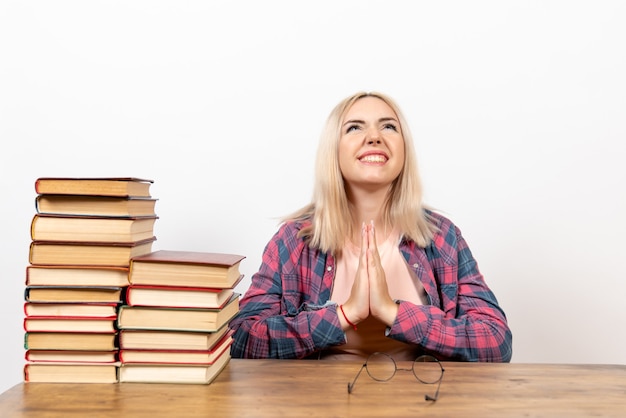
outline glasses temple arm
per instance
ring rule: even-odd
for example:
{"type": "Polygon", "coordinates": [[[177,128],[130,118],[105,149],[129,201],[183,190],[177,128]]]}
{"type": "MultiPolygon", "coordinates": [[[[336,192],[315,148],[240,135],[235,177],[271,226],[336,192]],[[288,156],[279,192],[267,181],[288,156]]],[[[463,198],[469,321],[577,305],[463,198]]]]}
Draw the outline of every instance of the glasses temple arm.
{"type": "Polygon", "coordinates": [[[428,401],[437,401],[441,384],[441,383],[443,379],[443,371],[442,369],[442,374],[439,380],[437,388],[435,393],[434,396],[431,396],[427,394],[425,396],[425,400],[428,401]]]}
{"type": "Polygon", "coordinates": [[[348,383],[348,393],[351,394],[354,386],[363,369],[365,368],[367,363],[363,363],[363,364],[355,377],[351,383],[348,383]]]}

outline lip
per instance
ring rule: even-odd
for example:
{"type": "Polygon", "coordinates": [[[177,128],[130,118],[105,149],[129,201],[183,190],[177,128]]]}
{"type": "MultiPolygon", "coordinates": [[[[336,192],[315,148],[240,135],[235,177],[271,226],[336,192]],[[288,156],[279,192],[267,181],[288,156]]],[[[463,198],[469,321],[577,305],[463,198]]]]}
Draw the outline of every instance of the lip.
{"type": "Polygon", "coordinates": [[[364,162],[362,161],[365,157],[372,156],[382,156],[386,163],[389,159],[389,155],[384,152],[380,151],[376,150],[378,151],[367,151],[357,156],[358,160],[364,162]]]}

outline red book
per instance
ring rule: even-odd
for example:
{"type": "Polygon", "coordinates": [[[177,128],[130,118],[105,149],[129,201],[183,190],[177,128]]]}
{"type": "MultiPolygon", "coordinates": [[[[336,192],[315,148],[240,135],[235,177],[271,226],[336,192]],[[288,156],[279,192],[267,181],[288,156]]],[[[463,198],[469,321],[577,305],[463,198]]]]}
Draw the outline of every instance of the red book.
{"type": "Polygon", "coordinates": [[[235,291],[231,288],[200,288],[184,287],[164,286],[130,285],[127,290],[126,300],[128,305],[135,306],[154,306],[169,307],[192,308],[222,308],[229,300],[235,291]]]}
{"type": "Polygon", "coordinates": [[[123,287],[128,286],[128,267],[92,266],[68,266],[30,265],[26,267],[26,278],[25,282],[26,286],[112,286],[123,287]]]}
{"type": "Polygon", "coordinates": [[[161,330],[149,330],[123,329],[119,331],[119,349],[142,350],[189,350],[210,351],[230,330],[226,324],[216,331],[212,332],[167,331],[161,330]]]}
{"type": "Polygon", "coordinates": [[[77,350],[36,350],[32,349],[25,352],[25,358],[27,362],[59,363],[113,363],[118,361],[117,351],[99,351],[77,350]]]}
{"type": "Polygon", "coordinates": [[[235,292],[223,307],[215,309],[211,308],[182,308],[122,305],[118,311],[118,321],[117,325],[119,330],[132,329],[175,331],[216,332],[231,320],[239,311],[239,294],[235,292]]]}
{"type": "Polygon", "coordinates": [[[119,354],[120,361],[124,364],[134,363],[149,364],[201,364],[208,365],[213,364],[220,355],[230,348],[233,340],[230,332],[225,335],[209,350],[168,350],[146,349],[136,350],[138,349],[120,349],[119,354]]]}
{"type": "Polygon", "coordinates": [[[116,317],[118,303],[70,303],[26,302],[24,305],[24,312],[27,317],[79,317],[102,318],[109,318],[116,317]]]}
{"type": "Polygon", "coordinates": [[[216,288],[233,288],[241,279],[239,267],[240,263],[245,257],[241,255],[203,252],[160,250],[139,256],[132,257],[130,264],[129,280],[130,284],[161,286],[195,287],[216,288]]]}

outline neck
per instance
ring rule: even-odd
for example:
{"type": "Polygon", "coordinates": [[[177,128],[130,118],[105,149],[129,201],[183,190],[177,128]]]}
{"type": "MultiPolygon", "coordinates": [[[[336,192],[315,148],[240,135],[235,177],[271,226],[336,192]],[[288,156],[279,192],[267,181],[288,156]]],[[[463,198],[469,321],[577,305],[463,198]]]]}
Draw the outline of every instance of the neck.
{"type": "Polygon", "coordinates": [[[360,238],[362,223],[370,224],[373,221],[375,228],[377,243],[383,242],[391,231],[392,227],[385,222],[384,206],[387,198],[387,189],[374,192],[368,191],[351,190],[349,194],[350,208],[352,214],[353,224],[352,228],[353,232],[352,242],[360,247],[360,238]]]}

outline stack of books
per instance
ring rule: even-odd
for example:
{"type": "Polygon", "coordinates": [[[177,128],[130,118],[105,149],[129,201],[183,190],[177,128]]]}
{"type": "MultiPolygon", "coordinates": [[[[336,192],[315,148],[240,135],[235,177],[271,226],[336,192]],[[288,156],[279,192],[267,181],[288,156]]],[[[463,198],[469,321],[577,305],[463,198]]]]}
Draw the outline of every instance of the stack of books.
{"type": "Polygon", "coordinates": [[[131,257],[151,253],[154,240],[155,208],[156,200],[150,196],[151,180],[135,178],[51,178],[38,178],[35,183],[36,196],[35,201],[36,212],[31,223],[31,240],[26,277],[24,317],[26,360],[24,371],[25,382],[44,382],[111,383],[118,382],[119,354],[116,323],[120,307],[124,301],[124,293],[129,284],[128,275],[131,257]]]}
{"type": "Polygon", "coordinates": [[[233,290],[243,277],[239,269],[243,255],[201,252],[160,250],[146,255],[132,258],[129,273],[129,285],[125,304],[119,308],[118,323],[120,352],[119,382],[210,384],[229,362],[232,337],[227,324],[239,311],[239,294],[233,290]]]}

